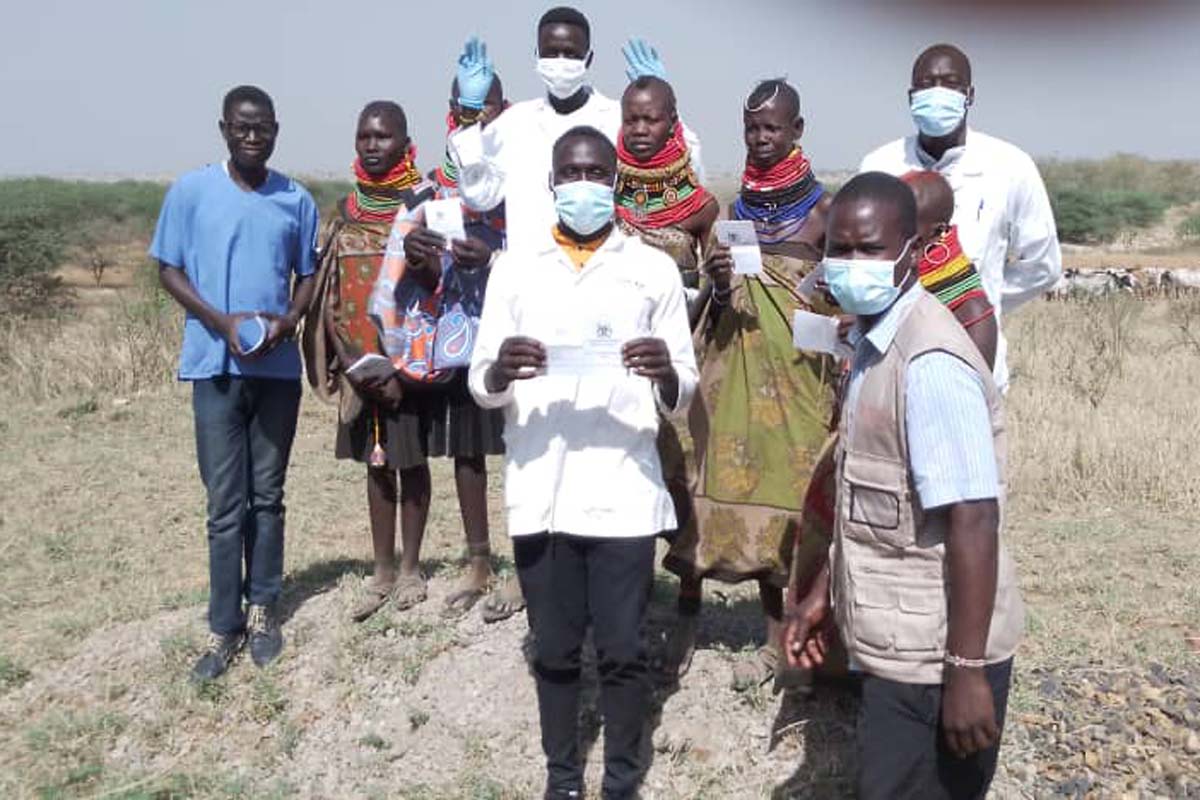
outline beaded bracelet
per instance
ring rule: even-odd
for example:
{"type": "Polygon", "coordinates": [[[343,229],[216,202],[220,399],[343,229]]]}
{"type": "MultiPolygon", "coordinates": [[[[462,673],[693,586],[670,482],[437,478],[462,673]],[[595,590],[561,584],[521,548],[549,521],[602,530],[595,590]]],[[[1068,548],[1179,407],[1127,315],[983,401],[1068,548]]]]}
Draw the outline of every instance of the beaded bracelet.
{"type": "Polygon", "coordinates": [[[989,307],[986,311],[975,317],[961,324],[964,329],[968,329],[987,318],[994,316],[995,311],[993,307],[989,307]]]}
{"type": "Polygon", "coordinates": [[[961,657],[953,654],[947,651],[943,659],[947,665],[957,668],[974,669],[982,668],[988,665],[985,659],[974,659],[961,657]]]}

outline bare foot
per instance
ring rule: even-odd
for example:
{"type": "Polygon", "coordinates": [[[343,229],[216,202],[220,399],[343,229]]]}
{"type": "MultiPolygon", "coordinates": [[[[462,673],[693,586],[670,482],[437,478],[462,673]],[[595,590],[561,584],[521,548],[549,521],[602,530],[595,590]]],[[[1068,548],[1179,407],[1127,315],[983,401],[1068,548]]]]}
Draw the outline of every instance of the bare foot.
{"type": "Polygon", "coordinates": [[[489,556],[477,556],[471,558],[466,573],[459,581],[456,587],[446,598],[442,616],[446,618],[456,618],[465,615],[485,595],[493,575],[489,556]]]}
{"type": "Polygon", "coordinates": [[[507,578],[502,586],[487,597],[483,607],[482,615],[485,622],[492,623],[507,619],[525,608],[525,601],[516,575],[512,575],[507,578]]]}
{"type": "Polygon", "coordinates": [[[367,580],[361,590],[361,595],[351,612],[351,619],[355,622],[362,622],[369,618],[385,605],[391,593],[395,587],[395,578],[391,575],[384,577],[378,575],[367,580]]]}
{"type": "Polygon", "coordinates": [[[390,596],[391,601],[396,610],[405,611],[423,602],[427,596],[427,583],[425,578],[419,571],[415,573],[402,574],[398,578],[390,596]]]}

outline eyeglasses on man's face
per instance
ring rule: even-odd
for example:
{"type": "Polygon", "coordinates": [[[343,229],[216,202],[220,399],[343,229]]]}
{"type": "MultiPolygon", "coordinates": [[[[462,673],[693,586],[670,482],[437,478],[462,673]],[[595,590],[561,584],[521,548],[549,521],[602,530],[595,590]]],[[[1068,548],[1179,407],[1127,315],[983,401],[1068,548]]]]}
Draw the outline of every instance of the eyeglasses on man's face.
{"type": "Polygon", "coordinates": [[[254,137],[261,139],[273,138],[277,134],[278,125],[274,122],[251,123],[239,121],[231,121],[225,120],[225,130],[233,139],[244,140],[254,137]]]}

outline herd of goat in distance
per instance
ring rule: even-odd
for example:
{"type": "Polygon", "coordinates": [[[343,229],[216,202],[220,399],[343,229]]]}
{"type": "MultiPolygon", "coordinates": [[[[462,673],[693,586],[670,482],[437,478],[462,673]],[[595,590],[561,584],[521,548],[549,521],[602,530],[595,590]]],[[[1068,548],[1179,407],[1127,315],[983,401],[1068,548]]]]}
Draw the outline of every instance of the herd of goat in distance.
{"type": "Polygon", "coordinates": [[[1163,268],[1109,268],[1089,270],[1067,268],[1058,282],[1047,294],[1048,299],[1055,300],[1096,297],[1116,293],[1125,293],[1140,297],[1175,297],[1192,293],[1200,293],[1200,268],[1171,269],[1163,268]]]}

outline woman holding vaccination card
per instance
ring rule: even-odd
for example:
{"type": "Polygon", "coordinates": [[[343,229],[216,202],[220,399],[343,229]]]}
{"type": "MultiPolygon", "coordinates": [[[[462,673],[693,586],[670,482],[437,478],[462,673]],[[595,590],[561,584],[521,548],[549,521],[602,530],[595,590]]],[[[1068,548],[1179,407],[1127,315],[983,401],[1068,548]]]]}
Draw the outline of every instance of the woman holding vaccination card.
{"type": "Polygon", "coordinates": [[[691,663],[704,578],[726,582],[757,581],[769,638],[753,659],[734,666],[734,688],[750,688],[773,678],[779,661],[777,645],[794,542],[799,538],[815,552],[826,544],[833,504],[813,474],[826,439],[833,406],[836,369],[831,356],[795,349],[791,326],[794,311],[801,309],[827,314],[834,310],[813,296],[806,300],[797,287],[820,257],[827,200],[797,142],[804,131],[797,92],[781,79],[762,82],[745,102],[744,126],[747,160],[741,190],[730,210],[732,220],[715,223],[715,242],[704,266],[713,287],[701,357],[701,381],[690,419],[698,468],[692,495],[693,512],[663,563],[680,577],[679,620],[668,644],[666,670],[681,676],[691,663]]]}
{"type": "MultiPolygon", "coordinates": [[[[434,172],[436,196],[396,218],[372,302],[372,312],[379,321],[384,349],[398,367],[408,397],[420,413],[422,445],[427,456],[453,457],[456,490],[467,544],[468,562],[465,574],[446,598],[443,616],[456,617],[467,613],[484,597],[492,581],[487,504],[486,456],[503,453],[501,413],[481,409],[471,397],[465,381],[493,258],[506,244],[503,207],[480,215],[468,212],[459,200],[453,174],[442,168],[434,172]]],[[[393,597],[393,604],[402,608],[425,599],[425,579],[419,568],[419,553],[430,500],[428,482],[421,487],[419,518],[413,521],[411,533],[402,518],[403,553],[400,579],[412,592],[393,597]]],[[[494,78],[480,109],[470,108],[454,86],[451,102],[452,128],[485,123],[503,108],[499,78],[494,78]]]]}

